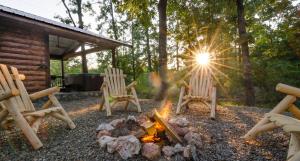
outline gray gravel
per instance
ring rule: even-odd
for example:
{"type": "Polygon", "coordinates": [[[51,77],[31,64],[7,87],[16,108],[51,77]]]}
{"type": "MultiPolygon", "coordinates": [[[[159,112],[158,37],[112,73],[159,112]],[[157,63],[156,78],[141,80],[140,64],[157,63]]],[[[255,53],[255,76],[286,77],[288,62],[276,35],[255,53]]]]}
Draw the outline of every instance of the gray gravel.
{"type": "MultiPolygon", "coordinates": [[[[19,136],[23,134],[18,130],[6,131],[0,130],[0,160],[33,160],[37,161],[42,160],[102,160],[104,161],[115,160],[113,161],[122,160],[117,154],[110,154],[100,148],[96,141],[96,129],[99,124],[103,122],[109,122],[114,119],[128,116],[129,115],[138,115],[132,105],[129,106],[129,112],[124,112],[122,107],[113,110],[113,117],[107,117],[104,111],[100,112],[97,110],[98,98],[91,98],[79,100],[61,102],[72,118],[77,126],[74,130],[67,129],[65,124],[60,121],[50,121],[51,117],[45,122],[41,126],[38,134],[45,146],[35,152],[24,138],[19,136]]],[[[244,142],[240,137],[246,133],[269,109],[264,109],[253,107],[218,107],[217,116],[216,120],[209,119],[209,109],[198,104],[196,105],[191,105],[189,111],[184,111],[182,115],[186,117],[191,122],[193,126],[199,129],[203,142],[203,148],[197,150],[200,160],[216,160],[220,161],[225,160],[231,161],[236,160],[276,160],[280,161],[286,159],[289,136],[280,129],[270,132],[268,132],[258,137],[257,142],[244,142]]],[[[160,104],[153,101],[142,101],[141,103],[143,110],[149,111],[160,104]]],[[[146,159],[139,155],[129,160],[137,160],[141,161],[146,159]]],[[[174,115],[172,112],[170,115],[174,115]]]]}

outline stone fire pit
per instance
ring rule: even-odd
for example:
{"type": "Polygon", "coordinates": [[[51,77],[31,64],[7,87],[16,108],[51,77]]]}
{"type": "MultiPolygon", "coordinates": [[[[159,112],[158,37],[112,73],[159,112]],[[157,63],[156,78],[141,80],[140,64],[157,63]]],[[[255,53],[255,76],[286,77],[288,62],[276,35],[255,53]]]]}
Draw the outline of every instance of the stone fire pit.
{"type": "Polygon", "coordinates": [[[137,117],[132,116],[128,116],[128,118],[124,118],[116,119],[108,123],[103,123],[98,126],[97,131],[97,141],[99,145],[109,153],[117,152],[123,159],[128,159],[134,155],[138,155],[140,154],[150,160],[156,160],[162,157],[173,160],[174,159],[180,160],[191,159],[198,160],[196,149],[202,147],[202,142],[200,134],[197,132],[196,128],[190,126],[189,121],[184,117],[175,117],[163,120],[179,138],[179,140],[175,139],[173,135],[169,132],[165,128],[157,127],[157,122],[153,121],[148,115],[142,114],[137,117]],[[153,134],[153,129],[147,126],[151,121],[155,123],[156,130],[153,134]]]}

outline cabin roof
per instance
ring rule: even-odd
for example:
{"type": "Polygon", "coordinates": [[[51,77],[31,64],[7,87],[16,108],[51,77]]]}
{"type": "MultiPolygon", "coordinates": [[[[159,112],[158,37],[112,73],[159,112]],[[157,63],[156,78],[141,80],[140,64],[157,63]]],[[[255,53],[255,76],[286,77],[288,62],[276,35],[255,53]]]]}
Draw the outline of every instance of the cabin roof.
{"type": "Polygon", "coordinates": [[[18,21],[29,23],[36,26],[42,27],[46,29],[45,31],[49,32],[49,48],[50,56],[61,56],[65,54],[70,54],[70,52],[75,52],[82,42],[98,48],[99,50],[103,50],[112,49],[121,46],[133,47],[131,45],[124,42],[105,37],[87,30],[75,27],[42,17],[22,11],[1,5],[0,6],[0,16],[4,17],[18,21]]]}

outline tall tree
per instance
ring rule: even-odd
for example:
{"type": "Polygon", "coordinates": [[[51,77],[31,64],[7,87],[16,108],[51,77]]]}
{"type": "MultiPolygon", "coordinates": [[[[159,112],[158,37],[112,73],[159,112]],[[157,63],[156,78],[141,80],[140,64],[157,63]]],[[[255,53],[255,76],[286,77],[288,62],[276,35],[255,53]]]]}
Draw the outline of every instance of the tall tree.
{"type": "Polygon", "coordinates": [[[152,21],[151,20],[155,15],[155,5],[153,5],[157,2],[154,0],[144,0],[140,1],[132,0],[119,0],[121,1],[116,1],[117,3],[116,2],[117,9],[118,7],[121,12],[127,12],[128,19],[131,20],[136,20],[143,28],[143,33],[145,34],[142,38],[146,37],[145,38],[145,40],[143,39],[138,41],[144,41],[145,41],[145,49],[144,47],[147,57],[146,56],[147,61],[147,64],[148,72],[151,72],[153,68],[152,65],[152,58],[151,49],[150,45],[151,33],[154,33],[153,28],[154,24],[150,22],[152,21]]]}
{"type": "Polygon", "coordinates": [[[239,42],[241,46],[242,57],[243,63],[243,74],[244,78],[245,94],[245,104],[250,106],[255,104],[255,95],[253,85],[252,77],[251,64],[249,58],[249,52],[248,39],[249,37],[246,30],[246,24],[244,14],[244,7],[243,0],[236,0],[237,10],[237,19],[239,35],[239,42]]]}
{"type": "Polygon", "coordinates": [[[147,56],[148,68],[148,72],[151,72],[152,70],[152,65],[151,60],[152,62],[151,58],[150,43],[149,28],[147,27],[145,27],[145,30],[146,34],[145,32],[146,36],[146,48],[147,56]]]}
{"type": "MultiPolygon", "coordinates": [[[[116,22],[114,14],[114,8],[112,0],[110,0],[109,5],[109,10],[111,17],[111,22],[114,38],[116,40],[118,40],[118,30],[116,24],[116,22]]],[[[112,65],[113,67],[117,67],[117,65],[118,51],[115,49],[113,49],[112,52],[112,65]]]]}
{"type": "MultiPolygon", "coordinates": [[[[83,29],[84,25],[83,21],[82,17],[83,19],[82,8],[82,1],[80,0],[76,0],[77,8],[78,23],[79,25],[78,27],[82,29],[83,29]]],[[[82,72],[84,73],[88,73],[88,69],[87,64],[86,54],[82,54],[81,56],[82,60],[82,72]]],[[[85,46],[83,43],[81,46],[81,51],[85,51],[85,46]]]]}
{"type": "Polygon", "coordinates": [[[167,12],[166,14],[167,8],[167,0],[159,0],[158,6],[159,18],[159,67],[158,67],[160,79],[161,79],[161,84],[159,92],[156,97],[157,100],[162,100],[166,97],[168,88],[167,75],[167,65],[168,61],[167,54],[166,48],[167,50],[167,12]]]}
{"type": "MultiPolygon", "coordinates": [[[[67,4],[65,0],[61,0],[65,8],[68,15],[68,18],[65,18],[65,19],[59,16],[56,16],[56,18],[58,18],[63,22],[67,23],[68,24],[72,23],[75,26],[73,27],[77,27],[77,25],[75,24],[78,24],[78,27],[82,29],[84,28],[83,16],[83,12],[82,12],[84,7],[89,10],[91,10],[91,4],[88,2],[85,4],[82,3],[82,0],[70,0],[69,4],[67,4]],[[78,19],[78,23],[76,23],[75,22],[72,16],[72,12],[73,14],[77,14],[78,19]],[[69,6],[73,7],[71,10],[69,7],[69,6]]],[[[81,56],[82,63],[82,72],[84,73],[88,73],[87,61],[86,56],[87,55],[83,54],[81,56]]],[[[85,51],[85,47],[83,43],[81,46],[81,51],[85,51]]]]}

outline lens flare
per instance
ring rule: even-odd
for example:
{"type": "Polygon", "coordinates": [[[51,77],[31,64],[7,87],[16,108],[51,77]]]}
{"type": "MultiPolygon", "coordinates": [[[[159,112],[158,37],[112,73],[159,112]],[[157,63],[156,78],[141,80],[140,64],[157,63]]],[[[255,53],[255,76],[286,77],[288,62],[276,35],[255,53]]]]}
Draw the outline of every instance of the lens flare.
{"type": "Polygon", "coordinates": [[[197,64],[202,65],[208,65],[210,61],[210,57],[209,53],[205,52],[204,53],[200,53],[195,55],[195,59],[197,63],[197,64]]]}

